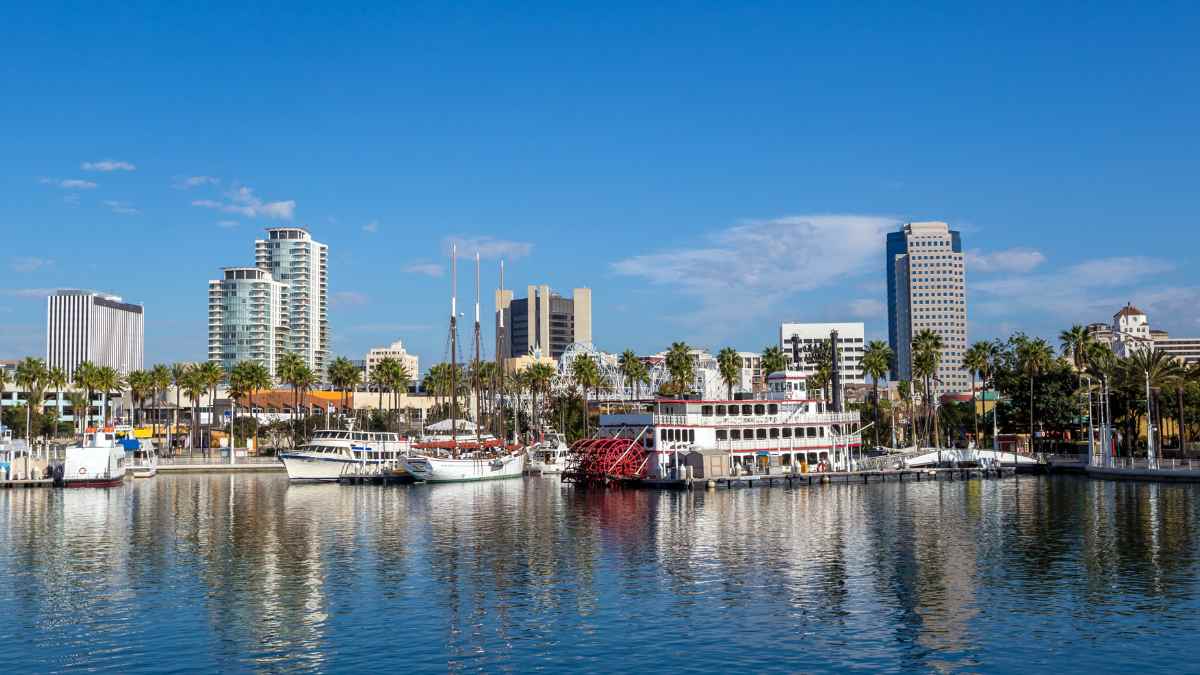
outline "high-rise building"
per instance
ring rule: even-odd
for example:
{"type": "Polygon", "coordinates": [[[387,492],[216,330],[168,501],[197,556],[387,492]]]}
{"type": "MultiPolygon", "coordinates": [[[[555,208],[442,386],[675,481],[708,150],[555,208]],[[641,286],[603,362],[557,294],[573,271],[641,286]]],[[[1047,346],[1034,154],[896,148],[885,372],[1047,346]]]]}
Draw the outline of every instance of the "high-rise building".
{"type": "Polygon", "coordinates": [[[289,331],[287,351],[300,355],[314,372],[323,374],[328,357],[329,335],[327,311],[328,279],[328,246],[314,240],[306,229],[299,227],[267,228],[268,239],[255,241],[255,266],[270,273],[273,279],[289,287],[288,310],[289,331]]]}
{"type": "Polygon", "coordinates": [[[592,343],[591,292],[589,288],[575,288],[571,298],[564,298],[556,293],[552,293],[547,285],[536,286],[530,285],[527,289],[527,298],[513,299],[511,290],[496,290],[497,328],[503,317],[505,340],[500,344],[501,358],[518,358],[533,354],[558,359],[570,344],[577,343],[592,343]]]}
{"type": "Polygon", "coordinates": [[[943,344],[940,364],[935,375],[935,387],[940,392],[958,392],[970,388],[969,375],[963,368],[963,356],[967,343],[967,306],[964,257],[960,233],[950,229],[946,222],[908,222],[897,232],[888,233],[886,243],[886,261],[888,292],[889,342],[895,356],[892,379],[912,380],[912,341],[917,334],[927,329],[940,336],[943,344]]]}
{"type": "Polygon", "coordinates": [[[365,379],[370,382],[371,370],[381,361],[386,358],[393,358],[400,362],[405,368],[412,380],[418,380],[419,362],[417,355],[407,353],[401,341],[397,340],[386,347],[376,347],[368,351],[365,360],[365,379]]]}
{"type": "Polygon", "coordinates": [[[816,369],[806,355],[809,349],[819,342],[830,340],[832,331],[837,331],[838,349],[842,371],[842,384],[860,384],[864,382],[861,361],[863,355],[865,330],[863,322],[850,322],[848,323],[782,323],[780,330],[780,347],[788,358],[792,368],[799,371],[805,377],[815,374],[816,369]]]}
{"type": "Polygon", "coordinates": [[[81,362],[89,361],[98,366],[113,368],[123,375],[143,368],[144,352],[144,310],[142,306],[126,303],[120,297],[86,290],[63,289],[57,291],[48,297],[46,362],[49,367],[60,368],[70,377],[81,362]]]}
{"type": "Polygon", "coordinates": [[[209,281],[209,361],[219,363],[227,372],[239,361],[251,361],[263,364],[274,377],[279,356],[289,351],[290,339],[289,302],[289,287],[273,279],[270,273],[257,267],[224,268],[222,279],[209,281]]]}

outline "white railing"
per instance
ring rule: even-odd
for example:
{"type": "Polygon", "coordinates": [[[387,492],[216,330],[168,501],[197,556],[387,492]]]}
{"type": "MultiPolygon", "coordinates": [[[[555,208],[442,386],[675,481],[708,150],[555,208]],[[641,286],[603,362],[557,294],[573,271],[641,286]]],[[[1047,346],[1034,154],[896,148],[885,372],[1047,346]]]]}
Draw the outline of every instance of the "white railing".
{"type": "Polygon", "coordinates": [[[858,413],[850,412],[841,413],[805,413],[741,416],[724,416],[692,414],[685,415],[659,414],[653,415],[653,424],[658,425],[719,426],[736,427],[746,425],[776,425],[785,426],[811,424],[856,423],[860,421],[858,413]]]}
{"type": "Polygon", "coordinates": [[[828,449],[834,445],[844,447],[847,441],[852,444],[859,443],[859,439],[855,437],[838,437],[836,444],[830,437],[806,438],[800,439],[764,439],[716,441],[714,445],[716,449],[728,451],[743,451],[762,450],[788,452],[793,450],[806,451],[813,449],[828,449]]]}

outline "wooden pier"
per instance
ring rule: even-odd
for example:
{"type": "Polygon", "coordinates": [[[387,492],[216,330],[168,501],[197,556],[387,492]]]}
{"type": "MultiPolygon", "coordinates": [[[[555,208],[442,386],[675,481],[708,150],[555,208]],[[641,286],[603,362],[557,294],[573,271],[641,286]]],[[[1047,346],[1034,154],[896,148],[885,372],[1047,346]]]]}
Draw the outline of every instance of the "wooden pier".
{"type": "Polygon", "coordinates": [[[49,477],[44,479],[14,480],[0,480],[0,489],[27,488],[47,488],[54,487],[54,480],[49,477]]]}
{"type": "Polygon", "coordinates": [[[704,488],[765,487],[784,486],[790,487],[819,485],[829,483],[852,484],[865,484],[873,482],[914,482],[944,480],[964,480],[1015,475],[1013,467],[995,468],[963,467],[959,468],[933,468],[877,470],[845,472],[827,472],[760,474],[684,479],[643,479],[626,482],[630,485],[651,488],[681,489],[704,488]]]}

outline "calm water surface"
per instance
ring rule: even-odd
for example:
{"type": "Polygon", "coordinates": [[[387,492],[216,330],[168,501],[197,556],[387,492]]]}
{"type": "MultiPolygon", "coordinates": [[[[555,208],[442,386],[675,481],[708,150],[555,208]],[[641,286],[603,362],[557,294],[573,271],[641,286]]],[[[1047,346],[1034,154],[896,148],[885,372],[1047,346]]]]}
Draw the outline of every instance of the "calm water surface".
{"type": "Polygon", "coordinates": [[[0,491],[0,671],[94,670],[128,672],[417,670],[604,671],[686,670],[831,671],[1186,671],[1196,666],[1189,653],[1200,624],[1197,552],[1200,547],[1200,488],[1039,478],[683,493],[572,491],[549,477],[479,484],[397,487],[290,485],[282,475],[261,476],[163,476],[113,489],[0,491]]]}

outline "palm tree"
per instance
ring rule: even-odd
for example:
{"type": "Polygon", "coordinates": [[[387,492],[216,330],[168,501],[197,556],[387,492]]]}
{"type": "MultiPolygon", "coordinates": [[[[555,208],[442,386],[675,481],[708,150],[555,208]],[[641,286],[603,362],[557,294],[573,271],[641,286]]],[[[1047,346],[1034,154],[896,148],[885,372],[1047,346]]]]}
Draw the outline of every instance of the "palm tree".
{"type": "Polygon", "coordinates": [[[861,361],[861,366],[864,374],[872,378],[873,383],[874,423],[873,441],[875,446],[879,446],[878,434],[880,425],[879,404],[879,381],[884,378],[889,369],[893,356],[893,352],[888,344],[880,340],[872,340],[865,346],[861,361]]]}
{"type": "MultiPolygon", "coordinates": [[[[297,390],[298,399],[304,402],[305,413],[305,417],[309,416],[311,411],[307,403],[307,394],[318,381],[316,374],[306,365],[303,365],[293,374],[291,384],[297,390]]],[[[295,442],[297,446],[302,442],[305,428],[302,419],[302,424],[296,432],[295,442]]]]}
{"type": "Polygon", "coordinates": [[[104,396],[101,413],[102,421],[102,426],[107,426],[109,409],[109,393],[123,391],[125,384],[124,379],[118,371],[111,367],[105,366],[96,369],[94,375],[94,385],[97,390],[103,392],[104,396]]]}
{"type": "Polygon", "coordinates": [[[152,422],[152,433],[156,446],[159,444],[158,426],[157,423],[158,419],[161,415],[161,402],[166,390],[170,387],[172,380],[171,368],[163,364],[157,364],[149,370],[149,378],[152,390],[152,394],[157,410],[154,420],[152,422]]]}
{"type": "Polygon", "coordinates": [[[536,430],[541,430],[540,420],[541,416],[538,405],[538,396],[539,392],[543,394],[543,403],[556,372],[555,368],[548,363],[540,362],[534,362],[524,370],[531,393],[531,406],[533,414],[533,423],[536,430]]]}
{"type": "Polygon", "coordinates": [[[82,434],[85,428],[80,425],[86,425],[86,420],[89,403],[87,396],[83,391],[72,391],[67,394],[67,399],[71,407],[76,429],[76,433],[82,434]]]}
{"type": "MultiPolygon", "coordinates": [[[[618,358],[618,367],[621,374],[631,392],[636,392],[639,379],[640,369],[645,366],[632,349],[626,349],[618,358]]],[[[635,400],[639,397],[635,394],[635,400]]]]}
{"type": "Polygon", "coordinates": [[[399,399],[400,393],[407,393],[412,376],[400,361],[391,358],[391,363],[385,364],[385,385],[391,390],[393,403],[392,412],[397,420],[397,428],[395,432],[399,433],[399,418],[398,413],[399,399]]]}
{"type": "Polygon", "coordinates": [[[378,396],[378,408],[382,415],[383,405],[383,395],[385,390],[389,388],[388,377],[388,372],[394,362],[399,362],[393,357],[386,357],[377,362],[370,372],[370,384],[377,388],[378,396]]]}
{"type": "Polygon", "coordinates": [[[56,367],[48,368],[46,379],[46,386],[56,394],[55,399],[58,406],[63,393],[69,383],[69,379],[66,373],[62,368],[56,367]]]}
{"type": "MultiPolygon", "coordinates": [[[[178,432],[179,412],[181,405],[181,393],[184,387],[187,375],[190,369],[190,365],[185,363],[174,363],[170,368],[172,381],[175,387],[176,399],[176,405],[173,412],[172,429],[168,434],[168,440],[173,442],[173,434],[178,432]]],[[[189,429],[189,437],[191,427],[195,425],[195,420],[193,419],[189,429]]]]}
{"type": "Polygon", "coordinates": [[[350,397],[350,393],[361,383],[362,375],[361,370],[345,357],[338,357],[331,362],[329,369],[329,379],[334,388],[341,392],[341,406],[344,412],[347,408],[347,401],[350,397]]]}
{"type": "MultiPolygon", "coordinates": [[[[1076,372],[1077,386],[1082,389],[1082,378],[1087,368],[1086,358],[1089,351],[1089,346],[1093,341],[1092,335],[1083,325],[1075,324],[1071,328],[1061,331],[1059,335],[1061,354],[1069,359],[1076,372]]],[[[1091,411],[1089,409],[1088,414],[1090,418],[1091,411]]]]}
{"type": "Polygon", "coordinates": [[[1158,395],[1162,389],[1173,386],[1185,374],[1182,365],[1173,356],[1163,351],[1150,348],[1136,349],[1126,358],[1121,361],[1121,367],[1124,371],[1126,381],[1130,384],[1137,382],[1143,384],[1147,398],[1146,424],[1148,443],[1156,448],[1161,447],[1161,423],[1155,424],[1155,418],[1160,416],[1151,413],[1159,410],[1158,395]],[[1151,437],[1155,426],[1159,426],[1160,442],[1155,444],[1151,437]]]}
{"type": "Polygon", "coordinates": [[[126,379],[127,385],[130,391],[130,396],[133,407],[131,426],[136,427],[138,422],[137,417],[137,413],[140,407],[142,410],[142,416],[144,420],[144,398],[150,393],[151,387],[149,379],[149,373],[145,371],[136,370],[129,373],[126,379]]]}
{"type": "Polygon", "coordinates": [[[188,397],[191,404],[191,423],[189,427],[189,449],[194,450],[198,441],[199,427],[198,423],[199,415],[199,405],[200,399],[207,390],[207,384],[199,370],[198,365],[186,366],[176,386],[188,397]]]}
{"type": "MultiPolygon", "coordinates": [[[[571,364],[571,370],[572,378],[582,390],[581,403],[585,427],[585,436],[590,436],[590,421],[588,417],[587,394],[589,389],[597,389],[603,384],[603,378],[595,361],[589,356],[585,354],[576,357],[571,364]]],[[[679,346],[683,343],[675,343],[679,346]]]]}
{"type": "Polygon", "coordinates": [[[198,364],[196,371],[201,380],[205,385],[209,394],[210,412],[208,431],[209,441],[207,446],[210,451],[213,447],[213,427],[216,421],[216,399],[217,389],[222,381],[226,378],[226,373],[219,363],[211,361],[198,364]]]}
{"type": "Polygon", "coordinates": [[[670,387],[674,396],[682,396],[691,389],[694,379],[694,363],[691,352],[691,348],[684,342],[674,342],[666,353],[665,361],[667,370],[670,375],[670,387]]]}
{"type": "Polygon", "coordinates": [[[985,375],[989,370],[992,357],[992,347],[990,342],[981,341],[973,344],[963,353],[963,363],[964,369],[968,370],[971,376],[971,387],[973,408],[972,412],[974,427],[974,435],[977,448],[981,447],[979,425],[979,411],[980,407],[976,391],[976,377],[978,376],[986,381],[985,375]]]}
{"type": "Polygon", "coordinates": [[[266,366],[258,362],[248,362],[243,375],[243,385],[249,397],[249,403],[251,415],[254,421],[254,453],[258,454],[259,419],[254,411],[254,397],[257,392],[270,389],[273,383],[271,374],[266,366]]]}
{"type": "Polygon", "coordinates": [[[900,399],[904,406],[909,422],[909,433],[908,435],[911,439],[914,435],[913,430],[912,388],[912,382],[902,380],[897,383],[897,392],[900,399]]]}
{"type": "Polygon", "coordinates": [[[277,380],[292,387],[293,391],[293,399],[292,418],[294,435],[299,406],[299,388],[297,384],[297,379],[302,369],[306,367],[304,361],[297,353],[285,353],[277,360],[275,376],[277,380]]]}
{"type": "Polygon", "coordinates": [[[779,346],[775,345],[771,345],[764,348],[761,355],[761,365],[764,376],[777,372],[786,371],[788,363],[787,356],[779,346]]]}
{"type": "Polygon", "coordinates": [[[1050,367],[1055,359],[1053,349],[1044,339],[1038,338],[1031,340],[1018,335],[1017,346],[1017,357],[1021,367],[1021,371],[1029,378],[1030,386],[1029,408],[1030,414],[1029,426],[1030,442],[1030,450],[1033,451],[1035,418],[1034,409],[1034,383],[1037,375],[1045,373],[1050,367]]]}
{"type": "MultiPolygon", "coordinates": [[[[14,380],[18,388],[22,388],[27,392],[26,405],[26,442],[31,454],[32,450],[32,411],[36,401],[40,415],[43,400],[45,383],[48,372],[45,362],[39,358],[28,357],[21,360],[17,365],[14,380]]],[[[25,457],[25,477],[29,478],[29,452],[25,457]]]]}
{"type": "Polygon", "coordinates": [[[76,366],[73,376],[73,385],[86,393],[86,404],[81,408],[74,408],[74,415],[78,421],[82,415],[80,432],[85,434],[89,423],[91,405],[93,398],[93,393],[96,388],[95,382],[97,367],[89,361],[85,361],[76,366]]]}
{"type": "Polygon", "coordinates": [[[932,402],[935,396],[933,381],[940,365],[943,343],[942,337],[938,334],[929,329],[924,329],[915,336],[913,343],[913,374],[921,377],[924,385],[923,395],[925,411],[926,441],[932,445],[935,441],[939,442],[938,423],[937,416],[933,414],[932,402]],[[932,423],[932,434],[930,427],[932,423]]]}
{"type": "Polygon", "coordinates": [[[718,352],[717,357],[718,371],[722,380],[727,387],[728,400],[733,400],[733,386],[740,381],[742,362],[742,358],[734,348],[730,347],[725,347],[718,352]]]}
{"type": "Polygon", "coordinates": [[[831,393],[826,389],[832,385],[833,365],[834,355],[832,341],[827,339],[821,339],[805,347],[804,356],[813,374],[806,384],[811,388],[820,389],[824,400],[828,401],[832,398],[831,393]]]}

